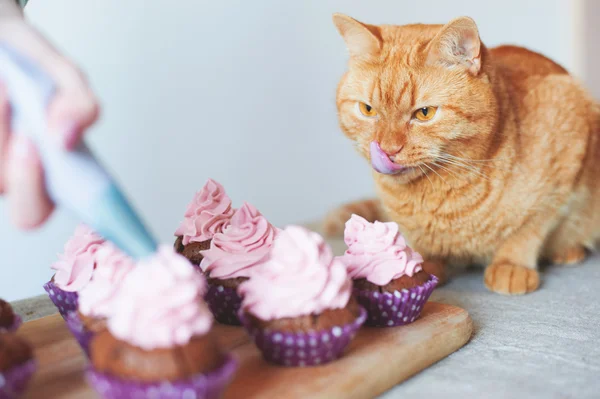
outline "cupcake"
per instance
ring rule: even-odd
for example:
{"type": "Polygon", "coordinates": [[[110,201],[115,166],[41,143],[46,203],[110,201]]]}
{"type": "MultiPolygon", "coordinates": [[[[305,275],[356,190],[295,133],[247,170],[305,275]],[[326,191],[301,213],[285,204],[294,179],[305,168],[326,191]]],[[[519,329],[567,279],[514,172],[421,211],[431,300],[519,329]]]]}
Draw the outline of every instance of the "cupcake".
{"type": "Polygon", "coordinates": [[[0,299],[0,333],[12,332],[16,331],[23,321],[19,315],[15,314],[10,304],[4,300],[0,299]]]}
{"type": "Polygon", "coordinates": [[[225,324],[240,325],[237,314],[242,300],[237,293],[238,286],[250,277],[255,267],[267,257],[278,230],[268,222],[266,218],[254,207],[245,202],[233,215],[229,224],[222,233],[215,234],[208,250],[202,252],[203,256],[200,266],[208,280],[208,290],[205,298],[217,321],[225,324]]]}
{"type": "Polygon", "coordinates": [[[340,259],[346,266],[353,281],[354,293],[359,303],[368,310],[367,325],[383,327],[403,325],[414,321],[420,314],[423,306],[438,282],[437,277],[427,274],[422,267],[423,259],[420,254],[408,247],[404,238],[399,232],[397,223],[370,222],[359,216],[353,215],[346,223],[344,239],[348,248],[340,259]]]}
{"type": "Polygon", "coordinates": [[[256,268],[251,278],[240,285],[239,291],[243,298],[240,316],[243,324],[267,361],[286,366],[312,366],[332,361],[340,356],[365,320],[366,313],[351,296],[352,284],[344,265],[333,257],[332,250],[319,235],[298,226],[289,226],[278,234],[268,259],[256,268]]]}
{"type": "Polygon", "coordinates": [[[103,398],[217,398],[234,375],[236,366],[235,361],[220,351],[212,327],[212,314],[201,299],[207,287],[202,274],[183,257],[175,253],[171,248],[161,247],[153,257],[140,261],[139,265],[126,276],[119,288],[120,292],[113,306],[114,310],[107,320],[107,329],[93,338],[90,347],[91,368],[88,372],[88,379],[103,398]]]}
{"type": "Polygon", "coordinates": [[[65,245],[63,254],[59,255],[59,260],[51,266],[56,272],[50,281],[44,285],[44,288],[62,316],[66,317],[69,312],[77,310],[78,292],[86,286],[90,281],[95,268],[95,254],[98,249],[105,241],[88,227],[84,225],[79,225],[76,229],[74,234],[65,245]]]}
{"type": "Polygon", "coordinates": [[[174,246],[176,251],[184,256],[194,265],[199,265],[203,256],[201,251],[208,249],[211,241],[214,235],[223,231],[223,229],[228,223],[235,210],[231,207],[231,200],[227,195],[222,185],[210,178],[202,189],[196,193],[192,201],[185,212],[184,219],[175,232],[176,240],[174,246]]]}
{"type": "Polygon", "coordinates": [[[33,355],[33,351],[29,344],[19,337],[11,333],[4,333],[0,335],[0,398],[15,398],[21,395],[24,391],[30,379],[36,368],[36,364],[33,355]]]}
{"type": "Polygon", "coordinates": [[[135,262],[111,243],[106,242],[96,253],[96,268],[91,281],[79,293],[78,310],[69,313],[66,319],[68,327],[79,343],[86,354],[89,354],[89,343],[93,336],[105,330],[107,319],[115,309],[115,303],[120,286],[125,276],[135,268],[135,262]]]}

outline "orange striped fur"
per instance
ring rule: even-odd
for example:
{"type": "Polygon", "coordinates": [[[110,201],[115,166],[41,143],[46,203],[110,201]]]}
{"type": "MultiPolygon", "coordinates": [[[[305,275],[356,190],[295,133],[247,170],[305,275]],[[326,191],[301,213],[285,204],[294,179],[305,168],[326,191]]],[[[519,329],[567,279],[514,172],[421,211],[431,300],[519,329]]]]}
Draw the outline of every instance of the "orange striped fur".
{"type": "Polygon", "coordinates": [[[488,49],[481,43],[476,25],[469,17],[458,18],[445,25],[374,26],[361,23],[349,17],[335,14],[334,21],[350,52],[348,69],[338,85],[337,102],[340,126],[362,156],[370,161],[369,144],[376,140],[394,163],[409,167],[407,174],[389,175],[373,172],[379,198],[342,206],[326,218],[325,226],[327,234],[339,234],[351,213],[358,213],[370,220],[388,218],[398,223],[412,246],[426,258],[439,264],[458,263],[477,263],[487,265],[483,280],[490,290],[505,294],[522,294],[536,290],[539,284],[538,263],[542,257],[562,263],[577,263],[585,257],[585,249],[592,249],[600,239],[600,107],[566,70],[546,57],[520,47],[506,46],[488,49]],[[421,122],[413,118],[415,110],[428,106],[439,107],[432,121],[421,122]],[[369,104],[377,113],[376,117],[366,117],[360,113],[357,102],[369,104]]]}

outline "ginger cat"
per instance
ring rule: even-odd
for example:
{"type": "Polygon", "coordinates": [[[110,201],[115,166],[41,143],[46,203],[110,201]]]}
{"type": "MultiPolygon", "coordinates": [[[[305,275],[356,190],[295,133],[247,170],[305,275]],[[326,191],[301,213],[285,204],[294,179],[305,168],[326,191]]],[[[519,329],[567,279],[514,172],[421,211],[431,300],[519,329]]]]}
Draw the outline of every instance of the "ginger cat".
{"type": "Polygon", "coordinates": [[[329,214],[324,225],[328,235],[340,234],[349,215],[356,213],[370,220],[390,219],[398,223],[412,246],[429,260],[425,270],[444,278],[443,265],[450,263],[485,263],[484,283],[490,290],[504,294],[525,294],[539,287],[538,261],[543,258],[562,264],[573,264],[581,261],[600,239],[600,107],[564,68],[544,56],[520,47],[504,46],[489,49],[481,42],[475,21],[467,17],[458,18],[445,25],[374,26],[361,23],[347,16],[336,14],[333,19],[348,48],[350,56],[348,69],[338,86],[337,103],[340,125],[346,136],[353,140],[359,153],[371,162],[379,198],[345,205],[329,214]]]}

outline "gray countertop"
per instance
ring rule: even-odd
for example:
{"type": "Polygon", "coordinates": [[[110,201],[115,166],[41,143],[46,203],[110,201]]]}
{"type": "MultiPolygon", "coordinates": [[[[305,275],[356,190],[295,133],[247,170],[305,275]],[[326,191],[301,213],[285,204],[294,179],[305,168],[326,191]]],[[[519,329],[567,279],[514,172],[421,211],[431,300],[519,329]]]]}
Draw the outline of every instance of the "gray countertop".
{"type": "Polygon", "coordinates": [[[50,300],[48,296],[44,294],[39,296],[17,301],[11,303],[15,312],[22,316],[23,320],[26,321],[32,320],[53,314],[58,312],[56,308],[50,300]]]}
{"type": "MultiPolygon", "coordinates": [[[[537,292],[518,297],[504,296],[490,292],[484,287],[482,269],[462,271],[453,277],[448,284],[435,290],[431,300],[461,307],[469,311],[474,322],[475,331],[471,341],[463,348],[383,395],[384,399],[435,398],[453,399],[474,398],[542,398],[546,399],[585,398],[600,398],[600,300],[600,257],[596,255],[577,267],[552,266],[542,269],[542,286],[537,292]]],[[[340,255],[344,250],[343,240],[330,240],[335,252],[340,255]]]]}

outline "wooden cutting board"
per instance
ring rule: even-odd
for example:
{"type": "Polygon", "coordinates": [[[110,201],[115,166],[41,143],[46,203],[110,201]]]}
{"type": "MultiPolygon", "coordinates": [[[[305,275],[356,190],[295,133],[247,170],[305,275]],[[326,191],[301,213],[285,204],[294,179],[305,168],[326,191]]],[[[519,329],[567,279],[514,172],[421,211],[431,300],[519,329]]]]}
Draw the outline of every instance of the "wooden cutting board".
{"type": "MultiPolygon", "coordinates": [[[[425,306],[421,317],[411,325],[393,328],[362,328],[342,359],[323,366],[308,368],[287,368],[275,366],[265,362],[242,328],[217,325],[216,328],[222,345],[234,353],[240,361],[240,367],[233,382],[225,393],[225,399],[244,398],[336,398],[353,399],[371,398],[382,393],[459,349],[469,341],[473,329],[471,319],[466,311],[461,308],[429,301],[425,306]]],[[[24,398],[30,399],[49,398],[57,399],[96,398],[95,394],[87,385],[84,378],[86,359],[59,314],[24,323],[18,333],[34,346],[39,367],[24,398]]]]}

